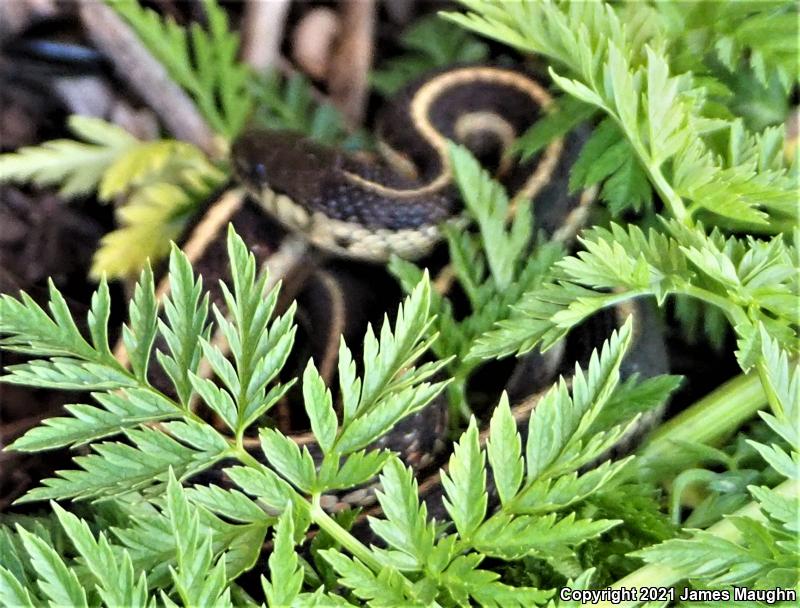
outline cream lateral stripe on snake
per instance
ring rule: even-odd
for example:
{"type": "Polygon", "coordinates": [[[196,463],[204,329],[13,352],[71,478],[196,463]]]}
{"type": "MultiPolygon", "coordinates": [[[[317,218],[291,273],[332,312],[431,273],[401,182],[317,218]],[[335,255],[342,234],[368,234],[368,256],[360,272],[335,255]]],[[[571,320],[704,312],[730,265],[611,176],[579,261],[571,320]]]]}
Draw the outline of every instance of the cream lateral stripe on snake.
{"type": "MultiPolygon", "coordinates": [[[[263,265],[271,259],[264,251],[266,216],[271,216],[321,249],[332,254],[372,262],[385,262],[393,253],[410,260],[427,255],[440,238],[439,224],[459,218],[460,205],[448,153],[448,138],[464,144],[480,159],[496,169],[495,174],[513,195],[533,198],[538,225],[552,234],[574,234],[594,196],[592,191],[569,197],[566,186],[567,173],[579,146],[575,138],[557,139],[527,163],[514,163],[508,147],[544,113],[552,100],[546,90],[528,74],[508,68],[477,66],[439,71],[405,87],[380,113],[376,131],[386,164],[370,163],[292,132],[250,128],[233,143],[231,155],[236,179],[247,188],[255,204],[244,203],[239,196],[227,195],[209,207],[183,243],[198,273],[204,275],[214,301],[216,279],[226,276],[219,266],[224,247],[224,227],[230,220],[263,265]]],[[[396,450],[407,465],[431,475],[421,487],[438,487],[435,470],[445,445],[446,407],[441,399],[404,420],[378,442],[379,446],[396,450]]],[[[333,509],[359,504],[366,506],[374,503],[374,493],[364,487],[344,496],[330,496],[326,502],[333,509]]],[[[576,356],[580,358],[600,344],[621,321],[612,313],[601,330],[581,332],[587,343],[576,356]]],[[[308,432],[291,436],[315,452],[315,440],[308,432]]],[[[533,402],[521,395],[519,409],[533,402]]],[[[639,370],[651,374],[653,366],[639,370]]],[[[643,340],[634,340],[635,349],[643,340]]]]}
{"type": "Polygon", "coordinates": [[[232,162],[236,176],[264,209],[288,228],[301,233],[317,247],[342,256],[383,263],[393,254],[412,260],[428,254],[440,237],[438,224],[458,215],[457,198],[448,151],[448,138],[463,143],[480,157],[493,157],[503,180],[516,192],[532,199],[549,181],[561,154],[563,142],[559,139],[551,143],[533,162],[519,167],[510,162],[509,145],[541,116],[552,102],[549,93],[529,75],[496,66],[461,67],[438,73],[406,88],[382,112],[376,129],[387,164],[374,165],[291,132],[253,129],[240,136],[232,145],[232,162]]]}
{"type": "MultiPolygon", "coordinates": [[[[262,208],[288,228],[299,233],[319,248],[337,255],[373,262],[384,262],[393,254],[412,260],[427,255],[440,238],[438,225],[459,216],[458,194],[454,186],[447,139],[462,143],[482,160],[488,157],[496,169],[495,174],[514,195],[532,198],[537,215],[553,235],[572,235],[586,216],[586,208],[594,198],[593,190],[571,198],[565,190],[537,198],[557,175],[564,181],[572,160],[566,158],[564,140],[558,138],[526,164],[513,164],[509,150],[515,139],[545,113],[552,100],[547,91],[527,73],[499,67],[481,66],[443,70],[409,85],[380,113],[376,129],[385,165],[372,164],[292,132],[257,129],[247,131],[232,145],[232,162],[236,176],[262,208]]],[[[436,403],[399,423],[378,445],[396,450],[411,467],[429,472],[421,482],[432,513],[441,510],[433,488],[440,489],[437,471],[430,468],[438,462],[434,446],[443,444],[441,437],[431,437],[445,429],[446,409],[436,403]]],[[[640,353],[628,359],[628,373],[641,372],[646,376],[665,370],[663,352],[642,354],[642,330],[654,330],[636,323],[634,349],[640,353]]],[[[343,496],[328,496],[327,507],[332,509],[375,504],[374,492],[363,487],[343,496]]],[[[587,356],[631,311],[612,311],[603,329],[595,333],[577,357],[587,356]]],[[[538,399],[530,396],[514,409],[523,418],[538,399]]],[[[301,443],[313,449],[314,438],[307,433],[295,437],[301,443]]]]}

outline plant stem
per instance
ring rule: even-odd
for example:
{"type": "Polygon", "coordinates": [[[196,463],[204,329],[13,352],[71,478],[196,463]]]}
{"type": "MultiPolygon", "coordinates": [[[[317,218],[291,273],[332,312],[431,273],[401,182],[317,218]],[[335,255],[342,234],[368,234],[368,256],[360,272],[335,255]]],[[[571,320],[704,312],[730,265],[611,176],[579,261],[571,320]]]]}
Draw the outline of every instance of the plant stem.
{"type": "MultiPolygon", "coordinates": [[[[613,590],[617,588],[666,587],[675,585],[685,578],[686,574],[665,565],[655,564],[649,564],[610,585],[613,590]]],[[[709,527],[706,531],[720,538],[733,542],[741,541],[742,535],[728,518],[709,527]]],[[[751,502],[731,515],[735,517],[744,517],[762,521],[764,518],[756,502],[751,502]]],[[[800,480],[788,480],[773,490],[778,494],[785,497],[795,496],[800,490],[800,480]]],[[[638,600],[613,604],[607,601],[595,605],[602,608],[631,608],[640,604],[638,600]]]]}
{"type": "Polygon", "coordinates": [[[320,494],[313,494],[309,512],[312,519],[319,527],[330,535],[334,540],[340,544],[373,571],[377,574],[382,570],[382,565],[374,556],[370,550],[343,528],[323,510],[320,504],[320,494]]]}
{"type": "MultiPolygon", "coordinates": [[[[646,155],[642,152],[640,157],[646,168],[652,184],[658,192],[662,200],[676,219],[686,225],[692,226],[691,218],[686,208],[681,197],[675,191],[665,178],[659,166],[655,166],[646,155]]],[[[631,134],[627,134],[630,141],[634,141],[631,134]]]]}
{"type": "Polygon", "coordinates": [[[232,456],[239,459],[244,465],[260,470],[264,467],[257,459],[247,452],[241,444],[232,445],[232,456]]]}
{"type": "Polygon", "coordinates": [[[641,461],[653,462],[669,458],[675,449],[674,440],[704,443],[713,443],[728,435],[748,420],[767,403],[766,397],[757,374],[742,374],[728,381],[658,428],[653,434],[640,456],[641,461]]]}

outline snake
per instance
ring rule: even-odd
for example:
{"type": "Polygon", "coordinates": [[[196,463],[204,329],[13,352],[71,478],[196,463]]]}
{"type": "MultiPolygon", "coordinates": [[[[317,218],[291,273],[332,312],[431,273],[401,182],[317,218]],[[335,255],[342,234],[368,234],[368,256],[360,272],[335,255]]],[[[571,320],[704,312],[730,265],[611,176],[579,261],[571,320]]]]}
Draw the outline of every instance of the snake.
{"type": "MultiPolygon", "coordinates": [[[[466,146],[514,196],[532,199],[537,225],[554,238],[564,239],[578,230],[594,197],[592,192],[570,194],[567,175],[586,136],[577,131],[550,142],[531,158],[521,162],[512,152],[517,138],[552,109],[553,99],[544,84],[531,74],[516,68],[482,65],[445,68],[425,75],[401,89],[380,112],[375,127],[381,159],[369,158],[326,145],[297,132],[249,126],[231,145],[231,164],[235,178],[249,194],[248,200],[226,198],[209,208],[185,243],[199,272],[220,277],[219,260],[223,258],[224,227],[230,220],[260,261],[264,261],[263,233],[268,222],[273,220],[305,239],[324,254],[374,264],[384,263],[394,255],[414,261],[429,255],[441,239],[443,223],[464,221],[450,153],[450,140],[466,146]]],[[[505,385],[519,400],[514,412],[521,423],[538,400],[537,391],[551,384],[558,372],[570,377],[576,360],[585,363],[595,348],[633,312],[635,320],[634,344],[623,367],[623,376],[638,372],[645,377],[666,371],[666,353],[656,323],[637,302],[612,309],[574,333],[580,339],[548,361],[540,356],[522,360],[512,377],[542,376],[536,386],[525,380],[520,389],[505,385]]],[[[424,477],[419,484],[429,496],[441,495],[439,473],[447,430],[447,408],[442,398],[397,424],[376,446],[398,451],[403,461],[424,477]]],[[[375,507],[374,488],[364,487],[343,495],[329,496],[322,504],[334,510],[355,506],[375,507]]],[[[318,450],[312,433],[299,433],[292,438],[315,454],[318,450]]]]}
{"type": "Polygon", "coordinates": [[[364,160],[293,132],[254,128],[234,140],[231,153],[234,174],[267,213],[323,250],[340,256],[374,262],[385,262],[393,255],[412,260],[426,256],[441,238],[440,224],[458,218],[458,204],[448,141],[461,142],[483,159],[492,158],[499,176],[514,189],[517,195],[533,199],[551,179],[565,148],[561,139],[553,141],[533,161],[517,165],[512,162],[511,147],[517,137],[550,109],[554,100],[540,82],[517,70],[492,66],[473,66],[445,70],[423,78],[403,89],[381,113],[376,127],[379,148],[386,162],[380,164],[364,160]]]}

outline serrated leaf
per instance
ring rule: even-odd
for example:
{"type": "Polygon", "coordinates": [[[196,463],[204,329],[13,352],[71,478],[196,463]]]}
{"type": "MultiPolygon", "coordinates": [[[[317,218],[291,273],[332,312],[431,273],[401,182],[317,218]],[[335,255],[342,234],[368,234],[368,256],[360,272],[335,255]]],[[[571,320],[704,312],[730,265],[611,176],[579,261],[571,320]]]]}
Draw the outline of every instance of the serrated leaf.
{"type": "Polygon", "coordinates": [[[225,470],[226,474],[239,486],[245,491],[258,497],[270,507],[276,510],[281,510],[292,497],[292,491],[290,486],[274,472],[265,468],[257,470],[249,467],[236,466],[225,470]]]}
{"type": "Polygon", "coordinates": [[[22,451],[37,451],[71,445],[80,445],[101,438],[116,434],[127,428],[137,427],[141,424],[178,417],[181,413],[174,403],[157,393],[141,389],[128,389],[113,393],[93,393],[93,397],[99,402],[102,407],[81,404],[67,405],[66,409],[73,417],[53,417],[45,419],[41,426],[35,427],[14,442],[10,447],[22,451]]]}
{"type": "Polygon", "coordinates": [[[270,576],[269,582],[261,576],[262,585],[268,604],[271,608],[293,605],[302,587],[303,575],[295,548],[293,528],[291,513],[291,505],[289,505],[282,514],[275,528],[274,547],[268,561],[270,576]]]}
{"type": "Polygon", "coordinates": [[[185,489],[185,493],[190,501],[222,516],[245,523],[260,522],[267,523],[273,521],[259,505],[236,489],[224,489],[215,485],[197,485],[185,489]]]}
{"type": "Polygon", "coordinates": [[[158,352],[159,363],[172,381],[182,404],[187,408],[193,391],[189,377],[190,373],[196,372],[202,352],[199,338],[207,336],[206,322],[208,310],[208,295],[202,296],[202,277],[195,278],[190,262],[182,252],[173,246],[169,264],[170,294],[163,302],[163,309],[168,322],[159,321],[159,329],[168,346],[169,353],[158,352]]]}
{"type": "Polygon", "coordinates": [[[490,431],[486,450],[489,462],[492,468],[493,479],[502,504],[507,503],[517,492],[524,476],[524,464],[522,458],[521,439],[517,429],[517,425],[509,406],[507,395],[504,391],[498,405],[495,409],[490,424],[490,431]]]}
{"type": "Polygon", "coordinates": [[[412,558],[412,563],[422,565],[433,546],[435,530],[432,522],[427,520],[427,507],[419,501],[417,483],[409,469],[403,466],[396,457],[392,457],[385,466],[381,478],[382,490],[376,493],[382,507],[385,519],[369,518],[370,525],[374,532],[380,536],[392,547],[412,558]]]}
{"type": "Polygon", "coordinates": [[[387,318],[381,328],[379,342],[369,327],[364,339],[364,369],[359,410],[364,413],[370,410],[392,379],[405,367],[422,354],[427,346],[422,340],[430,323],[429,315],[430,303],[430,283],[426,275],[399,308],[393,330],[387,318]]]}
{"type": "Polygon", "coordinates": [[[510,204],[507,194],[501,185],[491,179],[487,172],[481,168],[476,159],[463,147],[451,144],[449,151],[454,173],[454,177],[465,204],[476,221],[481,234],[481,238],[487,261],[497,287],[501,291],[509,287],[517,264],[528,246],[532,232],[532,226],[529,202],[520,202],[509,231],[505,228],[510,204]]]}
{"type": "Polygon", "coordinates": [[[22,608],[36,608],[29,591],[24,587],[20,581],[15,578],[11,572],[0,565],[0,600],[4,605],[22,608]]]}
{"type": "Polygon", "coordinates": [[[167,506],[166,513],[169,518],[176,542],[176,568],[170,568],[177,590],[189,605],[212,606],[231,606],[230,591],[226,585],[225,560],[219,559],[213,564],[212,537],[200,534],[199,515],[199,508],[193,507],[187,499],[182,487],[170,469],[168,478],[166,497],[167,506]]]}
{"type": "Polygon", "coordinates": [[[597,350],[592,355],[586,375],[577,365],[573,381],[573,398],[569,396],[564,380],[547,392],[530,416],[526,448],[527,478],[528,483],[556,468],[560,455],[570,442],[578,440],[588,429],[605,404],[618,382],[619,368],[631,338],[631,319],[605,343],[598,357],[597,350]]]}
{"type": "Polygon", "coordinates": [[[432,385],[425,383],[386,395],[372,411],[357,418],[342,431],[336,442],[336,449],[343,453],[350,453],[364,448],[391,429],[399,420],[420,410],[430,404],[443,390],[445,383],[441,382],[432,385]]]}
{"type": "Polygon", "coordinates": [[[313,433],[324,453],[328,452],[334,444],[337,432],[337,423],[336,414],[333,408],[331,393],[310,359],[303,376],[303,394],[305,406],[313,433]]]}
{"type": "Polygon", "coordinates": [[[137,3],[122,2],[112,4],[113,8],[130,24],[145,46],[165,67],[173,79],[193,97],[200,111],[216,131],[228,137],[236,135],[242,127],[252,105],[252,94],[247,85],[249,74],[248,67],[236,60],[239,41],[238,34],[230,30],[226,13],[215,0],[203,0],[209,27],[208,32],[195,23],[188,29],[169,19],[162,18],[156,12],[137,3]]]}
{"type": "Polygon", "coordinates": [[[31,564],[39,575],[38,586],[54,605],[72,606],[79,608],[89,606],[85,592],[74,572],[68,569],[66,565],[56,551],[43,540],[35,536],[17,524],[17,531],[31,560],[31,564]]]}
{"type": "Polygon", "coordinates": [[[316,479],[316,471],[313,460],[307,448],[300,449],[296,443],[276,430],[263,428],[259,432],[262,449],[269,463],[287,479],[304,492],[312,492],[316,479]]]}
{"type": "Polygon", "coordinates": [[[57,471],[57,477],[43,480],[42,486],[29,491],[19,502],[72,497],[80,499],[99,497],[106,499],[125,494],[166,481],[167,472],[171,467],[181,475],[185,475],[203,470],[222,456],[222,451],[197,451],[189,448],[156,429],[143,428],[139,430],[129,429],[124,432],[133,445],[111,442],[93,444],[94,453],[88,456],[79,456],[73,460],[81,469],[57,471]]]}
{"type": "Polygon", "coordinates": [[[37,147],[24,147],[13,153],[0,155],[0,182],[26,183],[31,182],[41,186],[60,185],[60,194],[66,198],[89,193],[94,189],[109,166],[137,142],[135,138],[119,127],[100,119],[82,116],[71,116],[68,122],[71,131],[89,143],[63,139],[46,142],[37,147]]]}
{"type": "Polygon", "coordinates": [[[377,577],[373,572],[357,559],[352,559],[334,550],[319,551],[323,558],[330,563],[339,575],[341,584],[353,589],[353,593],[359,598],[367,600],[380,600],[374,604],[379,606],[408,605],[408,599],[403,592],[398,580],[399,576],[393,569],[384,569],[377,577]]]}
{"type": "Polygon", "coordinates": [[[351,453],[340,466],[332,480],[325,483],[325,491],[354,487],[365,483],[377,475],[390,457],[390,452],[383,450],[370,450],[351,453]]]}
{"type": "Polygon", "coordinates": [[[129,306],[129,323],[123,326],[123,340],[132,371],[140,381],[146,381],[148,368],[153,344],[158,330],[158,306],[156,302],[153,273],[148,263],[141,273],[139,280],[134,289],[134,294],[129,306]]]}
{"type": "Polygon", "coordinates": [[[146,579],[143,572],[137,579],[134,573],[132,561],[127,551],[119,552],[113,550],[105,535],[101,533],[95,538],[87,523],[61,508],[55,503],[51,503],[63,528],[87,565],[97,583],[99,593],[107,605],[129,606],[133,608],[144,608],[150,605],[148,599],[146,579]]]}
{"type": "Polygon", "coordinates": [[[560,519],[554,513],[542,516],[515,516],[501,514],[495,515],[480,526],[471,544],[480,552],[507,560],[519,559],[527,555],[538,555],[545,558],[550,555],[557,554],[560,549],[574,547],[600,535],[619,524],[622,520],[576,520],[574,512],[560,519]]]}
{"type": "Polygon", "coordinates": [[[469,539],[485,517],[488,501],[486,490],[486,478],[483,452],[480,450],[476,420],[472,417],[468,428],[454,447],[454,452],[450,459],[447,473],[442,476],[442,483],[446,496],[444,504],[462,538],[469,539]]]}

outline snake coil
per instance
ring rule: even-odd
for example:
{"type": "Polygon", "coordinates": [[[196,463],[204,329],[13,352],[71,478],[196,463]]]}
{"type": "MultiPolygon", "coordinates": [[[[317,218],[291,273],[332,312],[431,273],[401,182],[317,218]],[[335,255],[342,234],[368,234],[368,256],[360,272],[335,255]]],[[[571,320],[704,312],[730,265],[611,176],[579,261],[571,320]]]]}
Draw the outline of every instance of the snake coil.
{"type": "MultiPolygon", "coordinates": [[[[543,86],[527,73],[501,67],[475,66],[438,71],[406,87],[380,114],[377,131],[384,163],[380,165],[320,144],[294,132],[250,129],[233,143],[231,156],[235,174],[257,205],[226,197],[208,210],[185,243],[199,272],[214,278],[221,274],[218,261],[222,258],[223,228],[230,221],[263,263],[264,212],[328,253],[369,262],[384,262],[393,254],[412,260],[428,254],[440,238],[439,224],[459,218],[458,194],[454,184],[447,140],[456,140],[469,148],[516,195],[533,199],[537,225],[552,235],[573,235],[582,221],[592,193],[569,195],[567,177],[584,137],[580,132],[554,141],[525,163],[514,162],[511,152],[515,139],[547,111],[553,100],[543,86]]],[[[441,492],[437,471],[446,423],[446,406],[439,400],[401,423],[381,440],[381,446],[396,450],[407,464],[419,471],[427,469],[430,475],[419,484],[435,503],[441,492]]],[[[532,387],[531,382],[516,391],[520,400],[553,381],[553,372],[570,373],[575,360],[584,360],[631,312],[641,319],[649,314],[637,304],[621,305],[580,333],[584,344],[566,352],[567,364],[556,365],[532,387]]],[[[622,373],[647,376],[666,371],[666,355],[655,322],[636,322],[634,343],[622,373]]],[[[366,506],[374,503],[374,493],[367,489],[357,489],[346,496],[328,497],[333,509],[355,504],[366,506]]],[[[530,372],[530,358],[518,364],[516,377],[543,374],[530,372]]],[[[298,435],[295,440],[315,451],[313,435],[298,435]]]]}

